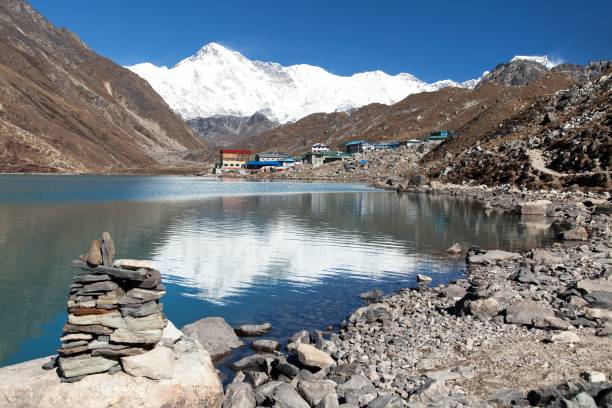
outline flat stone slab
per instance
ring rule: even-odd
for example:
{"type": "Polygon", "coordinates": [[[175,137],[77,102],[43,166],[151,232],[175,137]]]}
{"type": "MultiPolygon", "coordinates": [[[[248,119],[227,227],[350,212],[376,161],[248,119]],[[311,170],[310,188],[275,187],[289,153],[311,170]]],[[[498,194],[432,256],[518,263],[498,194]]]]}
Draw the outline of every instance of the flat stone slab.
{"type": "MultiPolygon", "coordinates": [[[[62,383],[55,370],[42,370],[41,366],[48,361],[48,357],[30,361],[21,364],[0,368],[0,407],[75,407],[100,408],[116,407],[129,408],[220,407],[223,399],[223,391],[221,383],[208,353],[196,342],[187,338],[178,342],[175,347],[174,375],[171,379],[152,380],[145,377],[134,377],[121,371],[111,376],[107,373],[90,375],[75,383],[62,383]]],[[[116,366],[118,361],[112,361],[116,366]]]]}
{"type": "Polygon", "coordinates": [[[103,357],[94,357],[87,354],[73,357],[60,357],[57,362],[65,377],[73,377],[104,372],[108,371],[113,366],[117,365],[117,361],[108,359],[103,357]]]}
{"type": "Polygon", "coordinates": [[[110,339],[111,341],[116,343],[139,344],[155,344],[160,340],[164,330],[159,329],[155,330],[134,331],[125,329],[117,329],[111,334],[110,339]]]}
{"type": "Polygon", "coordinates": [[[84,262],[75,260],[72,264],[75,268],[79,269],[89,274],[105,274],[115,278],[128,280],[135,281],[144,281],[147,277],[147,271],[143,269],[141,270],[132,270],[110,267],[100,265],[94,268],[91,267],[84,262]]]}
{"type": "Polygon", "coordinates": [[[126,269],[133,270],[137,270],[142,268],[147,269],[152,269],[150,270],[157,269],[155,265],[152,261],[146,260],[122,259],[118,259],[114,261],[113,266],[116,268],[126,269]]]}

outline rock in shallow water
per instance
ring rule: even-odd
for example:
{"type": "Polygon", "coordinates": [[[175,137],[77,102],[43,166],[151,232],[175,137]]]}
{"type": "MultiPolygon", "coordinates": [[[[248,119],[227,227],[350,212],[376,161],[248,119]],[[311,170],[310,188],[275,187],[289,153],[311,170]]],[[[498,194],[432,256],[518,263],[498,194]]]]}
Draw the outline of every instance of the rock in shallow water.
{"type": "Polygon", "coordinates": [[[265,323],[263,324],[252,324],[242,325],[238,327],[235,331],[238,336],[245,337],[255,337],[264,335],[272,330],[272,323],[265,323]]]}
{"type": "Polygon", "coordinates": [[[234,331],[222,317],[208,317],[187,325],[182,328],[182,332],[189,336],[198,340],[211,355],[214,360],[220,359],[230,353],[234,348],[241,347],[243,344],[236,335],[234,331]]]}

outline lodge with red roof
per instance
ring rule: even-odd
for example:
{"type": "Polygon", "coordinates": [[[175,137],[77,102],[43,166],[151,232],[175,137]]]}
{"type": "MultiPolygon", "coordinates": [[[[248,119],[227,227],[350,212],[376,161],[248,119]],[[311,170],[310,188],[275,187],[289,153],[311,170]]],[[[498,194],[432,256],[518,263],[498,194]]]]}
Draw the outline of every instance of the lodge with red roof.
{"type": "Polygon", "coordinates": [[[250,150],[240,149],[223,149],[219,151],[220,157],[219,165],[221,169],[226,170],[238,170],[245,167],[246,163],[252,159],[254,153],[250,150]]]}

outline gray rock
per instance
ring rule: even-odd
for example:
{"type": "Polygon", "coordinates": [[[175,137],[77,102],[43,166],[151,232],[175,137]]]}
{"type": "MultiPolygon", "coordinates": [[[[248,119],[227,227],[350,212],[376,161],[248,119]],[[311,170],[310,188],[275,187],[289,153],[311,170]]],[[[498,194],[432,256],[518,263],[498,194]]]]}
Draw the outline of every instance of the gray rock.
{"type": "Polygon", "coordinates": [[[493,298],[486,298],[484,299],[479,299],[468,302],[467,307],[470,314],[482,320],[487,320],[498,314],[502,308],[498,301],[493,298]]]}
{"type": "Polygon", "coordinates": [[[538,200],[534,201],[526,202],[520,204],[520,211],[522,215],[539,215],[543,216],[547,215],[549,209],[552,204],[552,202],[548,200],[538,200]]]}
{"type": "Polygon", "coordinates": [[[394,319],[389,308],[386,304],[381,303],[377,303],[359,308],[351,315],[349,319],[351,322],[362,323],[371,323],[387,321],[394,319]]]}
{"type": "Polygon", "coordinates": [[[490,402],[498,404],[502,406],[509,406],[517,404],[517,402],[525,399],[526,397],[525,392],[519,389],[502,388],[496,391],[489,399],[490,402]]]}
{"type": "Polygon", "coordinates": [[[297,388],[301,396],[312,406],[316,405],[327,395],[331,393],[335,393],[336,383],[330,380],[302,380],[298,382],[297,388]]]}
{"type": "Polygon", "coordinates": [[[433,380],[447,381],[460,379],[463,378],[461,374],[453,372],[449,370],[441,370],[439,371],[429,372],[425,373],[426,377],[433,380]]]}
{"type": "Polygon", "coordinates": [[[463,249],[460,243],[456,243],[454,244],[445,251],[450,254],[457,255],[461,254],[463,251],[463,249]]]}
{"type": "Polygon", "coordinates": [[[247,356],[233,363],[231,367],[235,371],[240,371],[251,370],[262,371],[268,373],[272,371],[273,364],[277,359],[277,357],[271,354],[258,354],[254,355],[247,356]]]}
{"type": "Polygon", "coordinates": [[[286,361],[282,360],[280,360],[275,366],[274,368],[281,374],[291,379],[297,376],[300,371],[300,369],[294,365],[286,361]]]}
{"type": "Polygon", "coordinates": [[[594,399],[586,392],[581,392],[569,401],[564,399],[565,407],[570,408],[597,408],[597,405],[594,399]]]}
{"type": "Polygon", "coordinates": [[[403,400],[397,396],[392,394],[390,395],[381,395],[376,398],[367,404],[367,408],[401,408],[405,406],[403,400]]]}
{"type": "Polygon", "coordinates": [[[557,317],[553,316],[544,316],[542,317],[537,317],[532,320],[533,326],[540,329],[551,330],[567,330],[573,327],[570,323],[557,317]]]}
{"type": "Polygon", "coordinates": [[[262,405],[267,401],[271,401],[275,388],[284,382],[278,381],[270,381],[260,386],[255,389],[255,396],[258,406],[262,405]]]}
{"type": "Polygon", "coordinates": [[[253,350],[261,352],[271,353],[280,349],[280,342],[273,340],[264,339],[260,340],[252,341],[251,347],[253,350]]]}
{"type": "Polygon", "coordinates": [[[223,402],[223,408],[254,408],[256,405],[255,395],[253,389],[250,384],[242,382],[231,384],[228,386],[225,394],[225,399],[223,402]]]}
{"type": "Polygon", "coordinates": [[[282,383],[275,387],[272,396],[273,401],[275,402],[275,406],[282,408],[311,408],[308,404],[290,384],[282,383]]]}
{"type": "Polygon", "coordinates": [[[554,312],[551,306],[540,302],[529,300],[524,300],[515,303],[506,308],[506,315],[505,319],[506,323],[525,325],[532,325],[533,319],[538,318],[554,317],[554,312]]]}
{"type": "Polygon", "coordinates": [[[333,392],[324,396],[315,406],[315,408],[339,408],[338,395],[334,392],[333,392]]]}
{"type": "Polygon", "coordinates": [[[245,379],[245,383],[246,382],[250,384],[254,387],[257,387],[265,383],[269,380],[269,376],[264,372],[258,371],[252,371],[248,370],[244,372],[245,379]]]}
{"type": "Polygon", "coordinates": [[[196,339],[210,353],[213,360],[217,360],[229,354],[234,349],[243,345],[243,342],[239,340],[234,331],[226,322],[222,317],[208,317],[187,325],[183,327],[181,331],[186,335],[196,339]]]}
{"type": "Polygon", "coordinates": [[[521,258],[521,255],[517,253],[513,253],[499,250],[489,250],[485,252],[487,253],[476,255],[472,255],[468,257],[468,263],[477,264],[488,262],[495,262],[505,260],[513,259],[517,259],[521,258]]]}
{"type": "Polygon", "coordinates": [[[433,382],[426,383],[420,387],[410,396],[408,401],[411,403],[421,404],[426,406],[429,404],[438,402],[443,399],[449,395],[450,391],[443,381],[431,381],[433,382]]]}
{"type": "Polygon", "coordinates": [[[561,234],[561,238],[564,240],[579,241],[584,241],[588,240],[588,233],[584,227],[577,227],[564,232],[561,234]]]}
{"type": "Polygon", "coordinates": [[[337,387],[337,392],[339,396],[344,398],[346,402],[353,403],[361,405],[365,405],[376,397],[376,389],[370,380],[366,377],[362,375],[354,375],[347,381],[337,387]]]}
{"type": "Polygon", "coordinates": [[[266,323],[262,324],[252,324],[242,325],[238,327],[235,331],[238,336],[245,337],[254,337],[261,336],[271,331],[272,327],[271,323],[266,323]]]}

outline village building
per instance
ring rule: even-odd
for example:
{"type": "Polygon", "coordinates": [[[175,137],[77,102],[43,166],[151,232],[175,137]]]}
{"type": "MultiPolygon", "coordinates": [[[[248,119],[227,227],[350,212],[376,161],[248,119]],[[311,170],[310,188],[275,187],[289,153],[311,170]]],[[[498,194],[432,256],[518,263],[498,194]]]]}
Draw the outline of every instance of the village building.
{"type": "Polygon", "coordinates": [[[369,142],[365,140],[359,140],[355,141],[350,141],[346,143],[345,144],[345,149],[346,153],[352,154],[364,152],[368,151],[372,151],[374,149],[373,145],[369,142]]]}
{"type": "Polygon", "coordinates": [[[264,152],[258,153],[255,156],[255,160],[264,162],[265,161],[272,161],[281,162],[284,160],[289,159],[292,157],[291,156],[285,153],[280,152],[276,151],[272,151],[268,152],[264,152]]]}
{"type": "Polygon", "coordinates": [[[427,141],[432,142],[439,142],[444,141],[448,139],[453,138],[456,134],[455,132],[444,130],[440,130],[442,131],[432,131],[428,137],[426,139],[427,141]]]}
{"type": "Polygon", "coordinates": [[[376,150],[391,150],[398,149],[401,143],[397,142],[381,142],[373,144],[373,149],[376,150]]]}
{"type": "Polygon", "coordinates": [[[407,148],[420,145],[424,142],[423,141],[416,139],[409,139],[411,140],[400,141],[399,143],[399,147],[402,148],[407,148]]]}
{"type": "Polygon", "coordinates": [[[341,160],[351,159],[351,155],[346,153],[340,152],[335,152],[329,151],[327,152],[309,152],[305,154],[303,159],[303,163],[311,164],[314,168],[325,164],[341,160]]]}
{"type": "Polygon", "coordinates": [[[327,145],[320,143],[316,143],[311,146],[311,152],[326,152],[330,151],[329,147],[327,145]]]}
{"type": "Polygon", "coordinates": [[[221,149],[220,152],[220,158],[219,165],[221,169],[226,170],[238,170],[244,167],[247,162],[251,160],[253,153],[251,150],[239,149],[221,149]]]}

